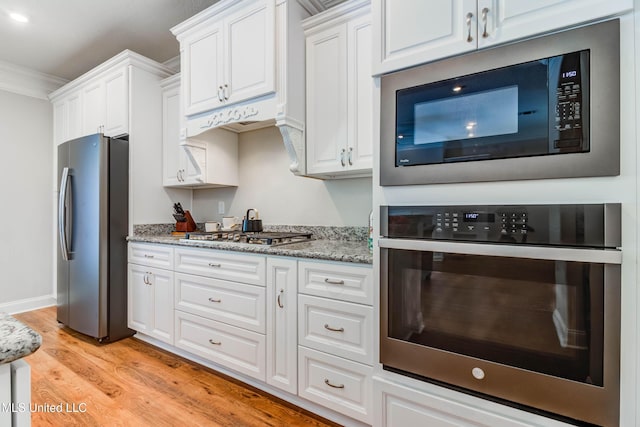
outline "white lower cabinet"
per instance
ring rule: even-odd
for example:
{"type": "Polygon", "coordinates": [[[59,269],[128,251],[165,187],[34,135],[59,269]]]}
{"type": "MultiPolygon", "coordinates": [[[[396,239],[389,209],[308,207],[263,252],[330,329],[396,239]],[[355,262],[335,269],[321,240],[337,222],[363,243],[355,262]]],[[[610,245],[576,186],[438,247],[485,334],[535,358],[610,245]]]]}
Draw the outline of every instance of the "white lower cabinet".
{"type": "Polygon", "coordinates": [[[266,304],[264,287],[250,285],[179,273],[175,273],[175,309],[191,313],[214,320],[247,329],[258,333],[265,334],[265,316],[266,304]]]}
{"type": "Polygon", "coordinates": [[[267,347],[266,356],[267,360],[266,375],[266,383],[293,394],[297,393],[298,376],[297,363],[297,270],[298,263],[295,259],[267,257],[267,347]]]}
{"type": "Polygon", "coordinates": [[[373,367],[354,362],[322,352],[300,346],[298,351],[299,359],[299,395],[304,398],[360,421],[368,423],[372,423],[372,375],[373,367]]]}
{"type": "Polygon", "coordinates": [[[300,396],[360,421],[371,424],[373,420],[372,408],[373,318],[373,283],[371,266],[325,261],[299,261],[298,298],[298,317],[299,321],[298,340],[298,391],[300,396]]]}
{"type": "Polygon", "coordinates": [[[159,268],[156,265],[173,265],[167,261],[173,258],[173,249],[167,246],[140,244],[130,244],[128,254],[129,261],[128,268],[128,326],[132,329],[150,336],[166,343],[173,344],[174,333],[173,316],[173,288],[174,274],[171,270],[159,268]]]}
{"type": "Polygon", "coordinates": [[[188,313],[176,309],[175,316],[175,346],[251,377],[265,381],[265,335],[257,333],[188,313]]]}
{"type": "Polygon", "coordinates": [[[299,316],[299,344],[355,361],[371,365],[373,361],[373,308],[368,306],[304,295],[300,295],[298,300],[299,306],[298,310],[299,316]]]}
{"type": "Polygon", "coordinates": [[[129,327],[213,363],[330,409],[364,423],[373,424],[373,307],[373,283],[371,266],[339,262],[320,261],[199,248],[143,243],[129,243],[129,327]]]}

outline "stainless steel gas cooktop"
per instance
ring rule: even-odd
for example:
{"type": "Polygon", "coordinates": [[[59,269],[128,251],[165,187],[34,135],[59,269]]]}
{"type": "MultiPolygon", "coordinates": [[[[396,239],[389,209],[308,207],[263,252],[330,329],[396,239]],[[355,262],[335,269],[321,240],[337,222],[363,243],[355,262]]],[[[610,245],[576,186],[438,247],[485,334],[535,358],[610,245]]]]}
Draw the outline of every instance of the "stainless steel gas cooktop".
{"type": "Polygon", "coordinates": [[[274,246],[301,242],[306,241],[311,239],[312,233],[292,232],[260,232],[250,233],[239,231],[218,231],[214,232],[199,232],[187,233],[181,241],[204,241],[227,242],[234,242],[274,246]]]}

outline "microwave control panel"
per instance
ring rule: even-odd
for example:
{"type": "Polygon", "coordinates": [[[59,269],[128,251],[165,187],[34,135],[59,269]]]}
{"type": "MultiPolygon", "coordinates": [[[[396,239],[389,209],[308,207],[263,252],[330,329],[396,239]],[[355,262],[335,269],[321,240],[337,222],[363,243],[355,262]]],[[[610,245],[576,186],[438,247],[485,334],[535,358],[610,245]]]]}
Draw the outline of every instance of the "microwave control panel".
{"type": "Polygon", "coordinates": [[[605,242],[605,230],[609,221],[619,215],[619,204],[562,204],[558,205],[469,205],[447,206],[381,206],[381,233],[382,237],[413,239],[446,240],[491,243],[560,245],[596,247],[606,247],[612,245],[605,242]]]}

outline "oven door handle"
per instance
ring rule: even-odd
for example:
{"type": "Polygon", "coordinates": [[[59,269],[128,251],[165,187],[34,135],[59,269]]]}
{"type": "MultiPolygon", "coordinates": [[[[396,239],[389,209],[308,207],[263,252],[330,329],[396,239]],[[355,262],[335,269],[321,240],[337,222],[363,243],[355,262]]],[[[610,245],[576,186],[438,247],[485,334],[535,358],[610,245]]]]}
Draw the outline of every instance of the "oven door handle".
{"type": "Polygon", "coordinates": [[[379,238],[378,243],[380,248],[461,254],[518,258],[565,261],[570,261],[590,263],[622,264],[622,251],[615,249],[601,249],[520,245],[494,244],[486,244],[431,240],[418,240],[387,238],[379,238]]]}

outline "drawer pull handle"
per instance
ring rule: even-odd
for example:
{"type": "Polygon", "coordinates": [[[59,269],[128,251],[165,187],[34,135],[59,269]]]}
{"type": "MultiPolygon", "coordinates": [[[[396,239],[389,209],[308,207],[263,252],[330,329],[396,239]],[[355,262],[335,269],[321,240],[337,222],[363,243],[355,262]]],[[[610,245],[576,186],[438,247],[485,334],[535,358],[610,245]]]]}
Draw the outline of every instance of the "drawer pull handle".
{"type": "Polygon", "coordinates": [[[221,301],[221,299],[208,298],[209,301],[213,303],[220,303],[221,301]]]}
{"type": "Polygon", "coordinates": [[[343,285],[345,284],[344,280],[339,280],[327,278],[326,279],[325,277],[324,282],[328,284],[343,285]]]}
{"type": "Polygon", "coordinates": [[[336,385],[331,383],[329,380],[330,379],[324,379],[324,383],[329,386],[333,388],[336,388],[341,389],[345,388],[345,385],[343,384],[336,385]]]}
{"type": "Polygon", "coordinates": [[[208,265],[213,268],[220,268],[221,266],[221,264],[217,263],[219,264],[213,263],[209,263],[208,265]]]}
{"type": "Polygon", "coordinates": [[[211,339],[209,339],[210,344],[215,345],[220,345],[223,344],[219,341],[215,341],[211,339]]]}
{"type": "Polygon", "coordinates": [[[337,332],[344,332],[344,328],[334,328],[330,327],[327,323],[326,325],[325,323],[324,328],[330,331],[337,332]]]}
{"type": "Polygon", "coordinates": [[[277,303],[280,308],[284,308],[284,307],[281,301],[281,297],[284,292],[284,289],[280,289],[279,293],[277,297],[277,303]]]}
{"type": "Polygon", "coordinates": [[[144,254],[144,257],[147,258],[153,259],[154,257],[154,255],[144,254]]]}

